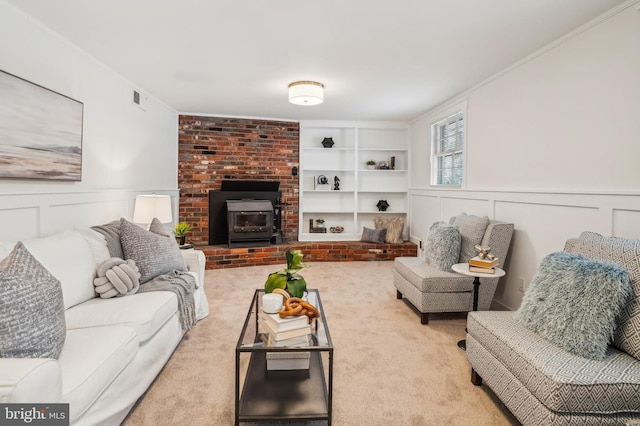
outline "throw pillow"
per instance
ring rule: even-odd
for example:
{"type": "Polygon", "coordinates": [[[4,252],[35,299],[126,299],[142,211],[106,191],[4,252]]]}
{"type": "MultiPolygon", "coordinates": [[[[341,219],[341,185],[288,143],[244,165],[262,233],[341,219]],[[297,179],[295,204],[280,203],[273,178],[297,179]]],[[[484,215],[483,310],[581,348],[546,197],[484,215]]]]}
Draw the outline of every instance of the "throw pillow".
{"type": "Polygon", "coordinates": [[[365,242],[378,243],[385,243],[385,239],[387,230],[385,229],[374,229],[363,227],[363,231],[361,241],[365,242]]]}
{"type": "Polygon", "coordinates": [[[440,221],[435,223],[430,227],[428,236],[425,245],[425,258],[434,266],[443,271],[450,271],[452,265],[458,263],[461,241],[461,237],[458,228],[455,226],[446,224],[445,222],[440,221]]]}
{"type": "Polygon", "coordinates": [[[149,228],[149,231],[155,233],[159,235],[161,235],[174,238],[174,242],[175,240],[174,235],[170,229],[169,229],[162,223],[157,218],[153,218],[149,228]]]}
{"type": "Polygon", "coordinates": [[[66,336],[66,325],[61,283],[26,249],[22,242],[18,242],[9,256],[0,262],[0,333],[0,358],[22,358],[26,357],[45,358],[59,358],[66,336]]]}
{"type": "Polygon", "coordinates": [[[404,218],[396,217],[398,218],[387,218],[375,217],[374,220],[374,225],[376,229],[383,229],[383,228],[387,230],[385,238],[385,242],[391,244],[402,244],[403,242],[402,235],[404,227],[404,218]]]}
{"type": "Polygon", "coordinates": [[[94,282],[95,291],[99,294],[101,298],[110,298],[116,296],[123,296],[135,294],[139,288],[140,271],[132,259],[124,260],[116,257],[112,257],[98,265],[94,282]]]}
{"type": "Polygon", "coordinates": [[[187,270],[179,248],[174,238],[148,231],[130,222],[123,218],[120,219],[121,236],[121,241],[125,259],[132,259],[138,267],[141,275],[139,284],[143,284],[159,275],[174,271],[185,271],[187,270]]]}
{"type": "Polygon", "coordinates": [[[604,359],[607,347],[613,336],[617,317],[631,291],[631,286],[627,271],[612,263],[590,260],[580,255],[559,252],[550,254],[543,259],[515,317],[520,323],[570,352],[583,357],[596,360],[604,359]]]}
{"type": "Polygon", "coordinates": [[[481,244],[489,222],[489,218],[485,216],[481,217],[462,213],[450,219],[450,224],[457,226],[459,230],[461,238],[461,247],[459,257],[459,262],[461,263],[470,261],[468,260],[478,254],[475,250],[475,245],[481,244]]]}
{"type": "Polygon", "coordinates": [[[614,237],[606,237],[593,232],[583,232],[577,240],[565,246],[565,250],[571,253],[578,253],[590,259],[612,262],[627,270],[630,276],[633,294],[627,301],[618,319],[618,326],[615,331],[613,345],[640,360],[640,318],[640,241],[614,237]]]}

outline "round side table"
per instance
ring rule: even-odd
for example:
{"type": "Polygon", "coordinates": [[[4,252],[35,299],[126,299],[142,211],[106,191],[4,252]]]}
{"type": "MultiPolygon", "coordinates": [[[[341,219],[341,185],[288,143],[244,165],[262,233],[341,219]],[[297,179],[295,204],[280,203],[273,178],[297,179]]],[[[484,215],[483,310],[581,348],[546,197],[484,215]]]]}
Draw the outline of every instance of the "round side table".
{"type": "MultiPolygon", "coordinates": [[[[460,263],[452,265],[451,269],[455,272],[464,275],[474,277],[473,286],[474,286],[473,293],[473,305],[472,310],[477,312],[478,304],[478,292],[480,284],[480,278],[499,278],[505,275],[506,273],[503,269],[496,267],[494,269],[494,273],[485,273],[475,272],[469,271],[469,263],[460,263]]],[[[466,350],[466,340],[462,339],[457,344],[461,349],[466,350]]]]}

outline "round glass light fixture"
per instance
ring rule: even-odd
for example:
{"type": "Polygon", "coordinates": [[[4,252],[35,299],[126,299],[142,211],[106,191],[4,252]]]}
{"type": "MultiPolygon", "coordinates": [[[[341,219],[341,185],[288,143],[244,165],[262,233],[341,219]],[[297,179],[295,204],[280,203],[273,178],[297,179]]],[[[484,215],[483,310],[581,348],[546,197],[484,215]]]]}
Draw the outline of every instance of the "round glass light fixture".
{"type": "Polygon", "coordinates": [[[293,104],[300,105],[309,106],[321,104],[323,101],[323,89],[324,87],[322,83],[311,81],[297,81],[288,85],[289,93],[289,102],[293,104]]]}

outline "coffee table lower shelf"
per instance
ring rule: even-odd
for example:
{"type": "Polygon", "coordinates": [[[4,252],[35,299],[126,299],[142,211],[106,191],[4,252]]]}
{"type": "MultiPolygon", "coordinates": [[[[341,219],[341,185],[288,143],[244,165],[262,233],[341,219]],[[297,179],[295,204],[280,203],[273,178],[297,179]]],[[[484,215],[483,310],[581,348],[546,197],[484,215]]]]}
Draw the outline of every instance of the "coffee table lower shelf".
{"type": "Polygon", "coordinates": [[[330,424],[329,398],[320,351],[310,351],[310,370],[267,371],[266,366],[265,350],[252,352],[241,396],[238,402],[238,411],[236,415],[236,426],[240,422],[268,421],[273,420],[326,420],[330,424]]]}

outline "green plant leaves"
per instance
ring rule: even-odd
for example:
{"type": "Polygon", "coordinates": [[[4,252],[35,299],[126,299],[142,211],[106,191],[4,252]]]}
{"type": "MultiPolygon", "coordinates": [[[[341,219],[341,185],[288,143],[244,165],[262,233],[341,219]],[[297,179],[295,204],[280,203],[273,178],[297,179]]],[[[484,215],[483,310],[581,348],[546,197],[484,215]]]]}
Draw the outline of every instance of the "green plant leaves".
{"type": "Polygon", "coordinates": [[[303,297],[307,289],[306,282],[302,276],[296,273],[306,266],[302,261],[304,255],[301,250],[290,250],[286,252],[287,268],[270,274],[266,280],[264,288],[266,293],[271,293],[276,288],[285,289],[292,297],[303,297]]]}
{"type": "Polygon", "coordinates": [[[287,291],[292,295],[290,296],[295,297],[302,298],[306,290],[306,282],[302,276],[296,274],[296,275],[291,276],[290,280],[287,283],[287,291]]]}
{"type": "Polygon", "coordinates": [[[286,252],[287,269],[293,273],[298,270],[303,269],[306,265],[302,261],[304,255],[301,250],[290,250],[286,252]]]}
{"type": "Polygon", "coordinates": [[[277,272],[270,274],[265,284],[264,288],[266,293],[272,293],[274,289],[279,288],[284,290],[287,286],[287,275],[280,272],[277,272]]]}

